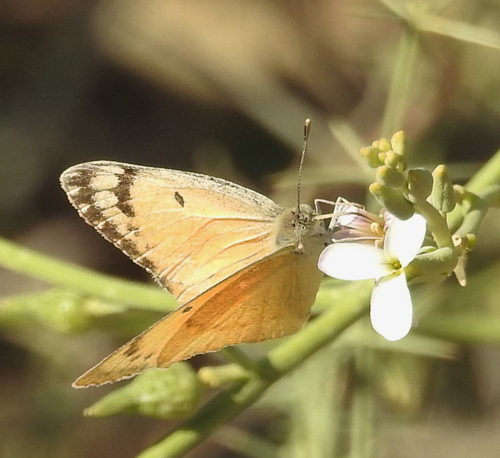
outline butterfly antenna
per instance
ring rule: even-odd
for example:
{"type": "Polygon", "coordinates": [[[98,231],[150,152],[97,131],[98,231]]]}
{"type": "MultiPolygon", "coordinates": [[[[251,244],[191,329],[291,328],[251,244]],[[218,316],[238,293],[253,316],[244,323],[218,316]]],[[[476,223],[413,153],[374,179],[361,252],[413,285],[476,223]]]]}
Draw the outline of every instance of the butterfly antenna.
{"type": "Polygon", "coordinates": [[[304,123],[304,129],[303,133],[304,137],[303,147],[300,161],[298,174],[297,187],[297,214],[299,214],[300,206],[300,196],[301,180],[303,165],[305,157],[307,151],[307,147],[311,123],[310,119],[306,119],[304,123]]]}

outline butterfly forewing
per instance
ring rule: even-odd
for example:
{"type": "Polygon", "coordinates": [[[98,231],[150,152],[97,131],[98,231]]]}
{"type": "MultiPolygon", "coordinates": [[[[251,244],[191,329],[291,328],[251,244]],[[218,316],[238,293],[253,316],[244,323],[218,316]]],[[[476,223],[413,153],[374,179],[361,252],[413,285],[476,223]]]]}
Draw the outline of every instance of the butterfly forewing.
{"type": "Polygon", "coordinates": [[[183,304],[244,268],[278,250],[272,235],[274,221],[284,210],[265,196],[227,181],[193,173],[100,161],[77,165],[65,171],[61,177],[62,185],[72,203],[84,219],[137,263],[145,268],[183,304]]]}

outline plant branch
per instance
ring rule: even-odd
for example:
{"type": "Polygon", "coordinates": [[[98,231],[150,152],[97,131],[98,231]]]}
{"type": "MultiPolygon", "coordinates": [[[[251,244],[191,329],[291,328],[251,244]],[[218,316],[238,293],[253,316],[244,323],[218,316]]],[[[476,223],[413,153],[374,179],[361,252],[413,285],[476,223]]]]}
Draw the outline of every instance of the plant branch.
{"type": "Polygon", "coordinates": [[[269,352],[267,356],[256,362],[259,370],[253,372],[247,382],[237,384],[231,389],[219,394],[201,408],[198,413],[162,440],[141,453],[137,458],[175,458],[180,457],[196,446],[225,423],[256,402],[269,387],[296,367],[321,348],[334,340],[346,329],[367,312],[369,305],[369,295],[371,291],[371,281],[363,284],[354,284],[351,293],[345,296],[344,301],[333,306],[327,311],[307,325],[303,330],[289,338],[269,352]]]}
{"type": "Polygon", "coordinates": [[[145,285],[141,283],[124,280],[93,271],[67,262],[55,259],[47,255],[42,254],[1,238],[0,239],[0,266],[19,273],[39,279],[56,286],[74,291],[83,295],[88,295],[130,305],[140,309],[165,312],[173,310],[178,307],[178,303],[170,295],[158,288],[145,285]]]}

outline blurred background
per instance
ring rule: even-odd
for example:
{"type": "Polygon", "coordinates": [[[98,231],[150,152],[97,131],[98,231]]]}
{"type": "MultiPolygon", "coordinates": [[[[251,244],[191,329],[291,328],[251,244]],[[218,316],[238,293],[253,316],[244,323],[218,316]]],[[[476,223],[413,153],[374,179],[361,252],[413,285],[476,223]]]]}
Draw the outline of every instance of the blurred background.
{"type": "MultiPolygon", "coordinates": [[[[293,205],[304,119],[313,121],[303,180],[303,200],[310,203],[314,197],[335,200],[339,195],[364,204],[370,177],[355,159],[359,148],[403,128],[413,148],[412,164],[432,167],[442,162],[448,164],[455,182],[464,183],[500,148],[500,4],[495,0],[418,1],[334,0],[293,1],[153,0],[0,0],[0,235],[49,255],[122,277],[149,282],[148,276],[80,219],[59,187],[58,178],[63,169],[80,162],[104,159],[199,172],[222,177],[267,194],[282,205],[293,205]],[[427,13],[413,42],[406,38],[403,18],[427,13]]],[[[195,457],[283,456],[292,457],[346,457],[348,428],[356,382],[345,356],[362,347],[377,350],[375,417],[377,421],[371,457],[497,457],[500,444],[500,309],[498,284],[500,243],[499,216],[493,211],[488,217],[469,265],[470,285],[461,290],[454,279],[416,291],[417,306],[429,321],[434,310],[468,312],[497,327],[469,335],[463,322],[442,335],[438,329],[389,352],[378,339],[352,336],[341,348],[327,349],[288,379],[257,407],[239,417],[236,424],[189,455],[195,457]],[[243,430],[252,436],[234,441],[243,430]]],[[[147,315],[112,333],[96,329],[76,334],[38,320],[28,323],[0,319],[0,457],[132,457],[164,435],[174,424],[140,417],[84,418],[81,411],[113,387],[76,391],[69,386],[78,375],[159,316],[147,315]]],[[[49,287],[42,282],[1,269],[0,296],[39,294],[49,287]]]]}

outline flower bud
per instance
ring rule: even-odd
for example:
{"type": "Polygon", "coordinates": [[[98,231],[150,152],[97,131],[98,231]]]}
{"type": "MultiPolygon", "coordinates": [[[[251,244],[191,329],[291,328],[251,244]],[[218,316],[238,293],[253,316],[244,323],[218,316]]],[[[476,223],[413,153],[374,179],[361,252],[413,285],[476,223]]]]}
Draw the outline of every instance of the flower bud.
{"type": "Polygon", "coordinates": [[[100,417],[106,417],[121,414],[137,414],[165,420],[185,418],[191,415],[199,405],[201,394],[201,388],[196,374],[189,364],[185,362],[179,362],[166,369],[150,369],[144,372],[128,385],[115,391],[104,397],[84,412],[85,416],[100,417]]]}
{"type": "Polygon", "coordinates": [[[400,190],[387,187],[377,182],[370,184],[369,189],[373,196],[375,197],[382,207],[386,208],[390,213],[402,220],[406,220],[413,216],[414,212],[413,204],[406,199],[400,190]]]}
{"type": "Polygon", "coordinates": [[[449,275],[455,267],[458,259],[456,251],[450,247],[445,247],[437,249],[424,253],[418,254],[406,269],[410,271],[418,271],[422,275],[444,274],[449,275]]]}
{"type": "Polygon", "coordinates": [[[372,147],[363,147],[365,148],[361,148],[360,153],[363,158],[369,167],[374,168],[378,167],[383,164],[382,163],[379,159],[378,154],[379,156],[380,151],[378,148],[372,147]]]}
{"type": "Polygon", "coordinates": [[[211,389],[218,389],[232,385],[236,381],[244,381],[249,379],[249,373],[244,368],[236,364],[226,364],[228,365],[216,366],[209,366],[200,368],[198,375],[199,381],[211,389]]]}
{"type": "Polygon", "coordinates": [[[408,172],[408,188],[411,195],[416,201],[422,201],[426,199],[430,195],[432,191],[433,181],[431,173],[425,169],[417,168],[419,169],[413,169],[408,172]]]}
{"type": "Polygon", "coordinates": [[[377,168],[376,174],[376,178],[378,182],[385,186],[392,188],[400,188],[404,185],[405,181],[405,177],[400,172],[393,168],[384,165],[377,168]]]}
{"type": "Polygon", "coordinates": [[[384,162],[386,166],[396,169],[402,169],[402,159],[400,155],[396,153],[392,150],[390,150],[385,153],[386,155],[384,162]]]}
{"type": "Polygon", "coordinates": [[[399,131],[394,134],[391,139],[391,143],[392,149],[395,153],[401,156],[405,167],[408,163],[409,157],[409,150],[404,131],[399,131]]]}
{"type": "Polygon", "coordinates": [[[435,208],[442,212],[449,213],[454,209],[456,204],[455,195],[452,183],[446,167],[445,165],[438,165],[432,173],[433,180],[432,193],[432,203],[435,208]]]}
{"type": "Polygon", "coordinates": [[[381,151],[384,152],[388,151],[392,149],[389,140],[383,138],[379,140],[379,142],[378,146],[381,151]]]}
{"type": "Polygon", "coordinates": [[[62,333],[69,334],[76,334],[84,332],[91,326],[94,321],[94,315],[88,311],[87,300],[75,293],[63,290],[54,289],[41,296],[36,308],[34,312],[37,318],[46,325],[62,333]]]}

